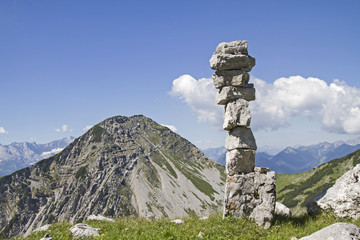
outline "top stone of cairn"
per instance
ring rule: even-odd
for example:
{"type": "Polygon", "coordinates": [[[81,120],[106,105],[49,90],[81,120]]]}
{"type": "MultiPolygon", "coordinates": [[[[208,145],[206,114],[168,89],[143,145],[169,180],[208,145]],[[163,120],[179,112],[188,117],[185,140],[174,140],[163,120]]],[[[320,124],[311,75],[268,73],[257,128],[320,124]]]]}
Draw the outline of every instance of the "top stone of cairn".
{"type": "Polygon", "coordinates": [[[216,52],[212,56],[210,60],[210,67],[215,70],[221,71],[226,70],[242,70],[246,72],[249,72],[255,64],[255,59],[248,55],[247,46],[247,41],[243,40],[237,40],[239,41],[225,42],[220,43],[216,49],[216,52]]]}
{"type": "Polygon", "coordinates": [[[229,54],[233,54],[233,55],[242,53],[240,54],[248,55],[247,46],[248,48],[247,41],[245,40],[236,40],[238,41],[227,42],[223,42],[221,43],[217,46],[215,54],[222,53],[229,54]]]}

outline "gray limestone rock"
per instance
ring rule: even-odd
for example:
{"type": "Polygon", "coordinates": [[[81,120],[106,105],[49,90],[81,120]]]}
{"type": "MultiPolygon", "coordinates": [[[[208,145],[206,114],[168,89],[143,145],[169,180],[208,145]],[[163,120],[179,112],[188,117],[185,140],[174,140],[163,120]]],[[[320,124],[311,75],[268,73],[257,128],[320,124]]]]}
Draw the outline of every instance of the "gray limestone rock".
{"type": "Polygon", "coordinates": [[[235,150],[228,151],[226,155],[226,173],[231,176],[236,174],[247,173],[253,172],[255,165],[255,151],[250,149],[233,149],[235,150]]]}
{"type": "Polygon", "coordinates": [[[249,149],[256,150],[257,148],[254,136],[250,128],[244,127],[237,127],[228,132],[226,139],[225,146],[229,151],[235,149],[249,149]]]}
{"type": "Polygon", "coordinates": [[[99,236],[98,230],[99,230],[98,228],[94,228],[86,224],[79,223],[74,226],[70,228],[70,230],[72,233],[74,237],[82,238],[93,237],[99,236]]]}
{"type": "Polygon", "coordinates": [[[217,71],[213,74],[212,78],[214,83],[215,88],[219,89],[225,86],[243,86],[249,82],[249,74],[244,70],[226,70],[222,71],[217,71]]]}
{"type": "Polygon", "coordinates": [[[251,87],[241,87],[225,86],[218,92],[215,99],[217,104],[220,105],[225,105],[230,101],[236,99],[243,99],[247,101],[251,101],[255,100],[255,88],[251,87]]]}
{"type": "Polygon", "coordinates": [[[332,187],[328,189],[325,195],[316,202],[318,206],[322,209],[330,209],[334,210],[335,215],[339,217],[347,217],[357,219],[360,217],[360,164],[357,164],[353,169],[348,171],[340,177],[332,187]]]}
{"type": "Polygon", "coordinates": [[[217,46],[215,54],[218,53],[234,54],[238,54],[240,53],[246,55],[248,54],[247,47],[248,47],[247,42],[246,40],[235,40],[237,41],[227,42],[223,42],[221,43],[217,46]]]}
{"type": "Polygon", "coordinates": [[[243,69],[247,72],[250,72],[253,67],[254,67],[255,63],[255,59],[248,55],[240,54],[232,55],[234,54],[219,53],[213,54],[210,60],[210,67],[215,70],[228,70],[239,69],[243,69]]]}
{"type": "Polygon", "coordinates": [[[339,222],[331,225],[320,230],[308,236],[299,239],[302,240],[339,240],[337,239],[346,240],[356,240],[360,239],[360,228],[353,224],[347,223],[343,223],[339,222]]]}
{"type": "Polygon", "coordinates": [[[241,126],[245,127],[250,126],[251,116],[250,111],[248,105],[249,105],[248,101],[247,101],[243,99],[238,99],[236,100],[230,101],[226,106],[225,108],[224,119],[223,129],[228,130],[230,130],[236,127],[241,126]]]}
{"type": "Polygon", "coordinates": [[[290,209],[283,204],[279,202],[276,202],[275,209],[275,214],[281,216],[287,217],[291,217],[292,214],[290,209]]]}
{"type": "Polygon", "coordinates": [[[269,172],[265,174],[252,172],[247,174],[241,174],[232,176],[228,176],[225,189],[224,208],[224,217],[230,215],[239,218],[248,217],[255,220],[258,225],[264,226],[264,228],[270,227],[273,219],[275,207],[275,172],[269,172]]]}

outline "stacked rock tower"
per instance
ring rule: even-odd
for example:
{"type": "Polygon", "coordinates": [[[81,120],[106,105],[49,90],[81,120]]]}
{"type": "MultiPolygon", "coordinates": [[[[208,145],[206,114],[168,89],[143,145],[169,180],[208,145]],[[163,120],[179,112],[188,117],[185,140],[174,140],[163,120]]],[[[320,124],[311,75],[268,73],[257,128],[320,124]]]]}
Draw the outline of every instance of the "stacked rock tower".
{"type": "Polygon", "coordinates": [[[255,59],[248,55],[247,41],[221,42],[210,60],[210,67],[216,71],[212,77],[215,86],[219,91],[216,96],[216,103],[225,106],[224,121],[223,128],[228,131],[225,146],[228,151],[226,155],[226,166],[227,180],[225,188],[224,209],[224,217],[231,216],[239,218],[246,217],[250,217],[265,228],[270,227],[273,219],[275,204],[275,172],[270,172],[267,168],[255,167],[255,153],[257,148],[254,136],[251,130],[250,125],[251,117],[249,109],[249,101],[255,101],[255,90],[254,85],[249,83],[249,73],[255,64],[255,59]]]}

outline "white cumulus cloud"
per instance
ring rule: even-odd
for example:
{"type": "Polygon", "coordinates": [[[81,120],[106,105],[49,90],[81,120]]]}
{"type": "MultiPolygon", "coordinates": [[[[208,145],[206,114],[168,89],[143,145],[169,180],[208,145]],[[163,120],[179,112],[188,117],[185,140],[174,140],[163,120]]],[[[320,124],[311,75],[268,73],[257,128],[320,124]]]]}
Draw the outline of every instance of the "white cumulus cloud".
{"type": "Polygon", "coordinates": [[[213,82],[211,78],[202,78],[198,80],[189,75],[183,75],[173,81],[172,91],[170,91],[170,95],[179,97],[181,99],[186,102],[186,103],[196,115],[199,122],[205,122],[210,123],[217,126],[222,125],[222,114],[223,108],[215,104],[215,100],[216,90],[213,85],[213,82]]]}
{"type": "Polygon", "coordinates": [[[57,132],[72,132],[73,130],[68,127],[69,126],[65,124],[60,127],[62,128],[58,128],[54,130],[57,132]]]}
{"type": "MultiPolygon", "coordinates": [[[[291,118],[300,115],[314,119],[320,122],[323,128],[329,132],[346,133],[360,133],[360,89],[349,86],[344,81],[334,80],[330,85],[320,79],[311,77],[307,78],[300,76],[292,76],[287,78],[279,78],[272,83],[268,83],[258,78],[252,78],[251,82],[255,83],[256,93],[256,101],[250,103],[250,109],[252,116],[251,128],[256,129],[270,129],[274,130],[288,125],[291,118]]],[[[217,91],[213,86],[212,78],[204,78],[197,80],[189,75],[183,75],[173,81],[173,85],[170,94],[178,97],[186,102],[201,122],[207,122],[217,126],[222,126],[223,116],[223,108],[216,105],[214,100],[217,91]]]]}
{"type": "Polygon", "coordinates": [[[320,79],[311,77],[307,78],[299,76],[292,76],[287,78],[280,78],[272,83],[267,83],[264,81],[256,78],[252,79],[256,88],[256,101],[251,103],[250,108],[253,115],[252,124],[253,128],[267,128],[276,129],[287,125],[292,117],[299,115],[303,115],[310,118],[318,120],[328,132],[347,133],[360,133],[360,89],[348,86],[344,81],[335,80],[329,85],[324,81],[320,79]]]}
{"type": "Polygon", "coordinates": [[[176,127],[172,125],[160,124],[161,125],[170,129],[171,131],[176,132],[178,131],[176,127]]]}
{"type": "Polygon", "coordinates": [[[5,130],[3,126],[2,128],[0,125],[0,134],[6,134],[9,132],[5,130]]]}

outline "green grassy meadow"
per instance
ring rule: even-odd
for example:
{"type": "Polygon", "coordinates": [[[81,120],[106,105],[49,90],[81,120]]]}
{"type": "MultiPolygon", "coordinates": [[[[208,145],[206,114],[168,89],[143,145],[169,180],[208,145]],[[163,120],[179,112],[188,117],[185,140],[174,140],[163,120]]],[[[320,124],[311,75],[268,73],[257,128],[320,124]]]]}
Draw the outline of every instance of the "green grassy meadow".
{"type": "MultiPolygon", "coordinates": [[[[85,223],[95,228],[100,228],[100,236],[89,239],[107,239],[111,240],[120,239],[257,239],[276,240],[291,239],[292,236],[298,238],[309,235],[325,227],[337,222],[348,222],[360,226],[360,220],[340,219],[330,212],[323,212],[316,216],[311,216],[305,215],[301,217],[288,218],[276,217],[274,224],[270,229],[265,230],[255,224],[256,223],[248,219],[238,219],[230,218],[222,219],[221,214],[212,215],[207,220],[199,220],[196,216],[184,218],[185,223],[181,225],[177,224],[171,223],[171,219],[149,220],[142,218],[124,218],[116,219],[115,223],[100,221],[87,221],[85,223]]],[[[65,223],[56,223],[51,226],[48,231],[36,232],[25,238],[12,238],[15,239],[21,239],[38,240],[43,237],[46,233],[50,233],[53,240],[62,239],[60,240],[72,239],[70,228],[73,224],[65,223]]]]}

